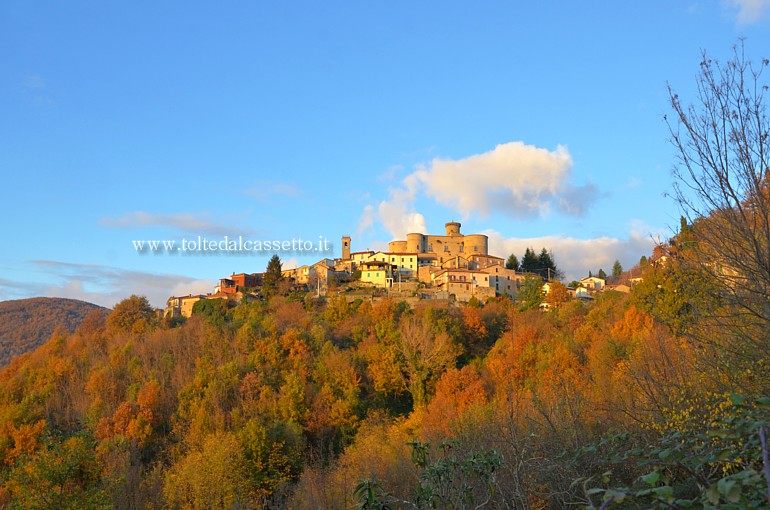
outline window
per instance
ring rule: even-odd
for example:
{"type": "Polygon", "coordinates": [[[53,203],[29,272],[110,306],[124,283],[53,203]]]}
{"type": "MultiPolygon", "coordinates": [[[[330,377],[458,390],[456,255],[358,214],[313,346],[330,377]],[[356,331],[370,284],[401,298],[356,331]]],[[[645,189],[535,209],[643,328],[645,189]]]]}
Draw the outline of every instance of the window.
{"type": "Polygon", "coordinates": [[[464,252],[464,245],[460,245],[459,248],[459,252],[462,253],[464,252]]]}
{"type": "Polygon", "coordinates": [[[477,252],[478,250],[478,246],[474,246],[474,252],[477,252]]]}

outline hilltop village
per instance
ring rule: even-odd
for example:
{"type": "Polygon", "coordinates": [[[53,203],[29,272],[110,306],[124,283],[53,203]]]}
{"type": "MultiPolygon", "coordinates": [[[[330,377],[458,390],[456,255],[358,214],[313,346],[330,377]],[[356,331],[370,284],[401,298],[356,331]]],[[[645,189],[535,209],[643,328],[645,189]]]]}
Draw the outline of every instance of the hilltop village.
{"type": "MultiPolygon", "coordinates": [[[[461,223],[453,221],[445,224],[444,235],[407,234],[406,239],[391,241],[387,251],[351,251],[351,236],[341,237],[341,257],[335,259],[325,258],[315,263],[281,271],[282,276],[292,289],[314,292],[319,296],[344,295],[350,300],[386,295],[410,302],[422,299],[441,299],[462,302],[475,298],[479,300],[501,296],[515,297],[527,278],[534,275],[506,268],[504,259],[488,253],[488,236],[481,234],[461,234],[461,223]]],[[[238,301],[260,299],[264,273],[239,273],[221,279],[212,293],[169,297],[164,313],[166,317],[189,317],[196,302],[206,299],[230,299],[238,301]]],[[[572,297],[593,300],[593,294],[606,288],[604,279],[591,276],[582,280],[577,288],[567,288],[572,297]]],[[[543,281],[543,294],[550,292],[551,281],[543,281]]],[[[614,290],[628,292],[627,285],[615,285],[614,290]]]]}

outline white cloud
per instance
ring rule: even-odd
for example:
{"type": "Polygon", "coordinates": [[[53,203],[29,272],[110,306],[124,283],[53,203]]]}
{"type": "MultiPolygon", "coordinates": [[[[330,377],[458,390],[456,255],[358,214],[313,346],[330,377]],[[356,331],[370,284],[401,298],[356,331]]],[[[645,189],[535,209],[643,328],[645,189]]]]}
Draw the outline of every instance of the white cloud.
{"type": "MultiPolygon", "coordinates": [[[[17,297],[31,297],[40,296],[63,297],[83,300],[111,308],[118,302],[134,294],[146,296],[153,306],[164,307],[167,299],[170,295],[212,292],[215,282],[208,280],[203,280],[175,274],[148,273],[94,264],[80,264],[46,260],[32,261],[37,269],[42,271],[52,283],[47,285],[39,284],[28,285],[28,295],[20,295],[16,292],[17,297]]],[[[13,286],[0,282],[0,287],[8,287],[13,291],[13,286]]]]}
{"type": "Polygon", "coordinates": [[[203,279],[205,280],[193,280],[183,281],[172,287],[169,292],[169,296],[181,296],[188,295],[205,294],[213,292],[213,289],[216,284],[212,281],[203,279]]]}
{"type": "MultiPolygon", "coordinates": [[[[580,216],[597,197],[597,190],[590,184],[579,186],[572,182],[572,160],[566,148],[560,145],[553,151],[518,142],[510,142],[496,146],[493,150],[458,160],[435,158],[427,165],[420,165],[400,182],[400,186],[389,189],[389,197],[378,204],[376,217],[394,238],[403,238],[408,232],[426,232],[424,216],[416,210],[415,203],[420,193],[457,212],[465,219],[475,214],[485,217],[492,212],[500,212],[518,218],[545,216],[554,212],[571,216],[580,216]]],[[[365,207],[360,224],[368,228],[373,220],[371,205],[365,207]]],[[[365,229],[359,227],[359,233],[365,229]]]]}
{"type": "Polygon", "coordinates": [[[170,227],[180,231],[192,234],[201,234],[214,236],[255,235],[254,231],[247,228],[235,228],[214,223],[203,217],[190,213],[166,214],[157,214],[141,211],[135,211],[116,218],[104,218],[99,221],[103,226],[114,228],[131,228],[153,226],[170,227]]]}
{"type": "Polygon", "coordinates": [[[492,151],[457,160],[435,158],[428,167],[423,167],[413,174],[424,187],[426,194],[441,204],[459,211],[466,218],[475,212],[485,216],[491,211],[501,211],[516,217],[523,218],[547,214],[553,210],[570,215],[580,215],[597,194],[592,185],[578,187],[570,182],[571,176],[572,160],[566,148],[560,145],[553,151],[518,142],[511,142],[496,146],[492,151]]]}
{"type": "Polygon", "coordinates": [[[726,0],[726,5],[732,10],[737,9],[736,19],[738,24],[745,25],[755,23],[762,20],[770,4],[770,0],[726,0]]]}
{"type": "Polygon", "coordinates": [[[371,204],[367,204],[364,208],[362,212],[359,220],[359,224],[357,230],[357,234],[361,234],[371,227],[374,223],[375,219],[375,212],[374,208],[371,204]]]}
{"type": "Polygon", "coordinates": [[[282,269],[293,269],[299,267],[299,262],[297,258],[292,257],[287,260],[282,261],[282,269]]]}
{"type": "Polygon", "coordinates": [[[507,238],[498,232],[490,230],[484,232],[489,238],[489,253],[506,258],[513,252],[520,260],[528,247],[539,253],[543,247],[552,252],[558,269],[562,271],[567,282],[587,276],[589,271],[597,272],[601,268],[610,273],[615,260],[619,260],[625,269],[629,269],[636,264],[642,255],[649,256],[656,243],[655,239],[662,235],[660,231],[652,229],[640,223],[633,224],[626,238],[610,237],[601,237],[589,239],[580,239],[563,235],[546,236],[534,238],[507,238]]]}
{"type": "Polygon", "coordinates": [[[402,188],[390,188],[389,193],[389,198],[380,202],[377,210],[379,219],[394,239],[404,238],[407,233],[417,232],[422,233],[426,232],[426,223],[423,215],[415,210],[414,203],[421,183],[415,174],[411,174],[402,180],[402,188]]]}

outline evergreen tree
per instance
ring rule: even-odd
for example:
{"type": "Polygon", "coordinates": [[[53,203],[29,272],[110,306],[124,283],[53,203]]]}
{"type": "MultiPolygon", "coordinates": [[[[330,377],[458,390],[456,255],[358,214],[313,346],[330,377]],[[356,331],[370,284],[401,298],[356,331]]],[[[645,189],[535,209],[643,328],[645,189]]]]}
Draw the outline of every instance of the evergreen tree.
{"type": "Polygon", "coordinates": [[[281,273],[282,269],[282,263],[278,255],[274,254],[269,261],[263,278],[263,294],[266,296],[271,296],[277,292],[279,284],[283,278],[281,273]]]}
{"type": "Polygon", "coordinates": [[[597,277],[606,280],[607,278],[607,276],[604,270],[602,269],[601,268],[597,274],[597,277]]]}
{"type": "Polygon", "coordinates": [[[612,275],[615,280],[619,279],[623,271],[622,265],[620,264],[619,260],[616,259],[613,265],[612,274],[612,275]]]}
{"type": "Polygon", "coordinates": [[[538,256],[533,248],[527,248],[521,263],[521,271],[537,274],[543,278],[552,278],[557,277],[558,271],[551,253],[544,247],[538,256]]]}
{"type": "Polygon", "coordinates": [[[538,270],[540,265],[538,257],[532,248],[527,248],[521,262],[520,266],[522,271],[525,272],[535,273],[539,274],[538,270]]]}
{"type": "Polygon", "coordinates": [[[555,263],[551,254],[545,247],[543,247],[538,258],[538,262],[540,267],[539,272],[541,276],[550,280],[552,278],[556,276],[557,270],[555,263]]]}
{"type": "Polygon", "coordinates": [[[512,269],[518,271],[520,270],[520,266],[519,261],[515,254],[510,254],[510,255],[507,260],[505,265],[506,269],[512,269]]]}

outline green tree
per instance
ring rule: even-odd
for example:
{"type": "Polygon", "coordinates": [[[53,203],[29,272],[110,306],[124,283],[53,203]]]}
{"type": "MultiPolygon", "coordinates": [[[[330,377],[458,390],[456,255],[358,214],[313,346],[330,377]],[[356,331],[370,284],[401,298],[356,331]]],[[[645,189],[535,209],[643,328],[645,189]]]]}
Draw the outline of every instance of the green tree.
{"type": "Polygon", "coordinates": [[[605,280],[607,279],[607,275],[605,271],[604,270],[600,268],[597,274],[597,277],[605,280]]]}
{"type": "Polygon", "coordinates": [[[521,271],[526,272],[540,274],[538,271],[540,268],[540,263],[539,259],[537,255],[532,248],[527,248],[523,257],[521,261],[521,271]]]}
{"type": "Polygon", "coordinates": [[[725,409],[726,416],[711,416],[701,430],[692,432],[668,431],[657,439],[646,438],[639,447],[638,438],[626,434],[618,435],[583,450],[581,455],[598,456],[602,459],[602,473],[577,480],[572,485],[585,487],[584,508],[633,508],[666,509],[677,508],[750,509],[769,508],[767,471],[767,441],[770,398],[764,397],[753,402],[734,393],[730,398],[732,406],[725,409]]]}
{"type": "Polygon", "coordinates": [[[701,313],[713,314],[719,308],[719,294],[717,288],[712,284],[695,268],[677,259],[671,259],[665,264],[648,266],[641,281],[634,285],[631,296],[634,303],[662,323],[670,328],[675,335],[693,334],[697,325],[698,317],[701,313]]]}
{"type": "Polygon", "coordinates": [[[527,276],[522,287],[518,291],[516,298],[522,310],[535,309],[539,307],[543,302],[543,282],[540,277],[532,276],[527,276]]]}
{"type": "Polygon", "coordinates": [[[304,444],[301,428],[294,423],[288,423],[280,422],[268,429],[256,419],[251,419],[241,430],[238,435],[241,443],[247,474],[258,495],[263,498],[271,496],[281,484],[289,481],[298,474],[301,469],[304,444]]]}
{"type": "Polygon", "coordinates": [[[183,457],[167,471],[163,491],[167,505],[171,508],[180,508],[188,510],[231,509],[250,507],[250,489],[243,452],[236,437],[228,432],[206,437],[201,450],[193,450],[183,457]]]}
{"type": "Polygon", "coordinates": [[[553,257],[551,253],[543,247],[538,257],[539,269],[539,273],[541,276],[550,280],[551,279],[557,277],[558,271],[553,257]]]}
{"type": "Polygon", "coordinates": [[[192,310],[192,315],[203,315],[210,324],[218,326],[222,326],[226,323],[227,312],[230,301],[226,299],[204,299],[194,303],[192,310]]]}
{"type": "Polygon", "coordinates": [[[613,278],[617,281],[620,277],[622,275],[623,269],[621,264],[620,264],[619,260],[616,259],[613,265],[612,272],[612,274],[613,278]]]}
{"type": "Polygon", "coordinates": [[[532,273],[548,279],[559,277],[559,272],[552,255],[544,246],[538,255],[533,248],[527,248],[521,261],[520,268],[522,272],[532,273]]]}
{"type": "Polygon", "coordinates": [[[520,267],[519,261],[515,254],[510,254],[507,260],[505,265],[506,269],[510,269],[518,271],[520,267]]]}
{"type": "Polygon", "coordinates": [[[282,272],[282,263],[278,255],[274,254],[268,262],[263,279],[263,294],[268,297],[277,293],[280,285],[283,279],[282,272]]]}
{"type": "Polygon", "coordinates": [[[15,508],[28,510],[85,509],[105,509],[110,508],[109,496],[102,485],[102,468],[95,459],[94,443],[91,439],[81,434],[60,441],[56,440],[51,441],[48,446],[25,458],[11,471],[6,485],[11,497],[9,508],[15,508]]]}

